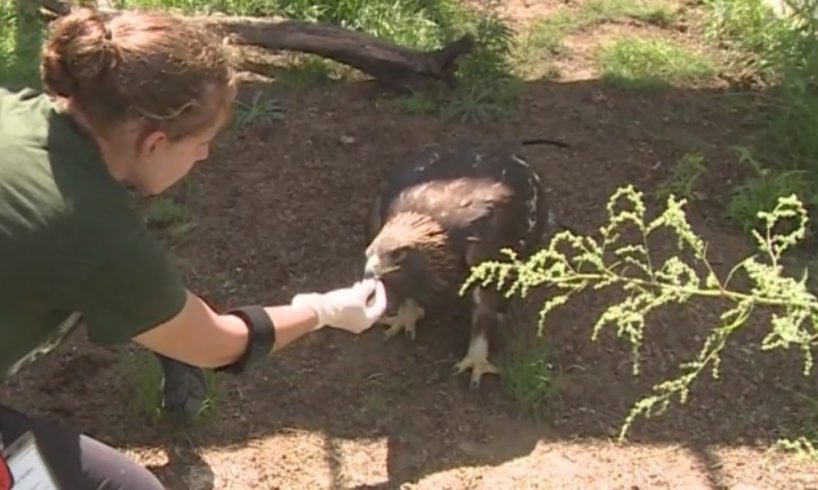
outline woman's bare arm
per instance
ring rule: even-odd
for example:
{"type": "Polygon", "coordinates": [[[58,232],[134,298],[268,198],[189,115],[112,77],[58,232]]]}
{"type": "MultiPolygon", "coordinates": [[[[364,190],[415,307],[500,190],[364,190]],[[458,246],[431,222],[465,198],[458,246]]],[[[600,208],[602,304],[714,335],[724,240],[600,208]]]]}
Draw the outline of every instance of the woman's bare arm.
{"type": "MultiPolygon", "coordinates": [[[[136,336],[133,340],[146,348],[171,358],[202,368],[215,368],[234,363],[245,351],[248,338],[248,329],[243,320],[234,315],[217,313],[195,294],[188,292],[185,306],[177,316],[167,322],[136,336]]],[[[283,305],[264,308],[270,316],[276,329],[276,341],[275,348],[279,349],[317,328],[318,324],[317,316],[311,308],[283,305]]]]}

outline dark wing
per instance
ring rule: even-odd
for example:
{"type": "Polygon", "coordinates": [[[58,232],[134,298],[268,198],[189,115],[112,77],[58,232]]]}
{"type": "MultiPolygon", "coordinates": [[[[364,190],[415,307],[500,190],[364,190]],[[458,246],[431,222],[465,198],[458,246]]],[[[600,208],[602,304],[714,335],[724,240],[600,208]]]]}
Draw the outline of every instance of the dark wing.
{"type": "Polygon", "coordinates": [[[495,246],[507,246],[523,252],[529,249],[532,241],[539,241],[544,220],[543,194],[539,177],[527,163],[506,146],[487,148],[475,143],[463,142],[446,146],[430,146],[401,164],[388,179],[383,189],[371,208],[368,223],[368,235],[371,240],[386,220],[395,213],[411,211],[430,215],[447,228],[456,240],[482,240],[495,246]]]}

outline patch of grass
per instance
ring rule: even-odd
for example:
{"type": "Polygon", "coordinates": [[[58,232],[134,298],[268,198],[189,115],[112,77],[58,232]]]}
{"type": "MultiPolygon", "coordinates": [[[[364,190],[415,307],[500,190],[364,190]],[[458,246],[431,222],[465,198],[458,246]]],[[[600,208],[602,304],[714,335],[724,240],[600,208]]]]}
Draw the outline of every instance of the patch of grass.
{"type": "MultiPolygon", "coordinates": [[[[753,83],[766,89],[765,103],[756,109],[767,123],[766,131],[758,138],[758,145],[752,149],[756,172],[735,190],[728,212],[745,230],[749,225],[753,211],[770,205],[771,194],[796,192],[805,203],[814,206],[818,199],[818,138],[818,91],[814,90],[818,82],[818,16],[814,15],[817,0],[793,0],[789,2],[795,9],[792,16],[777,16],[764,0],[709,0],[705,3],[707,17],[704,29],[710,39],[721,44],[729,55],[728,73],[734,78],[753,83]]],[[[814,231],[815,223],[810,223],[810,229],[814,231]]]]}
{"type": "Polygon", "coordinates": [[[663,27],[671,25],[677,19],[677,10],[668,3],[660,0],[590,0],[583,3],[576,9],[564,8],[536,22],[525,32],[518,36],[515,52],[515,63],[517,72],[526,79],[555,78],[557,74],[553,62],[553,58],[563,55],[567,50],[564,39],[567,35],[601,24],[631,19],[663,27]]]}
{"type": "Polygon", "coordinates": [[[669,41],[631,36],[624,36],[607,45],[600,47],[597,55],[603,80],[615,85],[636,88],[655,88],[676,85],[694,84],[710,78],[716,73],[715,67],[709,59],[680,47],[669,41]]]}
{"type": "Polygon", "coordinates": [[[0,0],[0,57],[0,85],[13,89],[18,89],[26,86],[33,87],[39,87],[39,60],[44,28],[42,21],[28,2],[5,0],[0,0]]]}
{"type": "Polygon", "coordinates": [[[644,0],[588,0],[581,5],[577,21],[584,26],[597,23],[619,21],[625,19],[633,19],[646,23],[664,27],[671,25],[676,19],[678,10],[668,2],[657,0],[648,1],[644,0]]]}
{"type": "MultiPolygon", "coordinates": [[[[706,11],[705,32],[709,39],[720,42],[730,54],[730,64],[734,70],[743,76],[753,75],[766,84],[775,84],[783,81],[787,76],[808,68],[814,62],[813,58],[816,54],[815,25],[816,21],[808,16],[788,18],[782,18],[776,15],[766,0],[706,0],[706,11]]],[[[807,0],[790,0],[795,4],[806,4],[807,0]]]]}
{"type": "Polygon", "coordinates": [[[557,78],[558,73],[554,63],[554,59],[566,53],[567,49],[563,39],[570,29],[573,18],[568,14],[561,12],[551,17],[545,18],[535,23],[526,31],[518,35],[515,46],[514,55],[515,73],[525,79],[557,78]]]}
{"type": "Polygon", "coordinates": [[[399,97],[395,100],[393,105],[407,113],[412,114],[428,114],[433,113],[438,110],[438,102],[421,94],[414,94],[411,95],[399,97]]]}
{"type": "Polygon", "coordinates": [[[552,367],[549,361],[548,351],[543,341],[539,339],[532,343],[520,339],[516,339],[510,350],[510,354],[502,367],[502,378],[505,388],[517,403],[526,410],[536,413],[555,391],[552,376],[552,367]]]}

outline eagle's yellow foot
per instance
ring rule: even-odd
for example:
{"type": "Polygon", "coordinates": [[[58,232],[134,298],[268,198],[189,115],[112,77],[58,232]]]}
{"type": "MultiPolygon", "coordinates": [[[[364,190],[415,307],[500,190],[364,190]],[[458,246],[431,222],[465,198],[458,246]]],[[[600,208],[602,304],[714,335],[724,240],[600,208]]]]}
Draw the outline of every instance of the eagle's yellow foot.
{"type": "Polygon", "coordinates": [[[466,355],[462,360],[455,365],[456,375],[461,373],[468,369],[471,369],[471,388],[475,389],[479,387],[482,376],[486,374],[500,374],[500,370],[494,365],[486,359],[480,359],[466,355]]]}
{"type": "Polygon", "coordinates": [[[479,387],[482,376],[486,374],[500,374],[500,370],[488,361],[488,342],[486,338],[483,334],[477,334],[472,337],[467,353],[464,358],[455,365],[455,376],[470,368],[471,370],[471,388],[475,389],[479,387]]]}
{"type": "Polygon", "coordinates": [[[425,310],[412,300],[408,300],[400,306],[396,315],[391,317],[382,317],[379,322],[390,326],[384,333],[384,341],[388,340],[398,334],[401,330],[405,330],[407,335],[411,340],[415,341],[415,324],[425,315],[425,310]]]}

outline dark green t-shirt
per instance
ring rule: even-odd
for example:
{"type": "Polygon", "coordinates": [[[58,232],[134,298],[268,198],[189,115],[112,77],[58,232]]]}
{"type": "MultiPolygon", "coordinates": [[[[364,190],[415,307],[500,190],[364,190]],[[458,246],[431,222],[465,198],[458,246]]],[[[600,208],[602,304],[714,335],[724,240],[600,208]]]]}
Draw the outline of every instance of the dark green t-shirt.
{"type": "Polygon", "coordinates": [[[13,93],[0,87],[0,378],[17,370],[23,363],[53,348],[70,329],[72,323],[64,320],[79,313],[91,340],[104,345],[123,342],[176,315],[185,304],[185,288],[174,266],[162,246],[149,235],[128,190],[109,174],[96,145],[68,116],[56,109],[47,96],[28,90],[13,93]]]}

